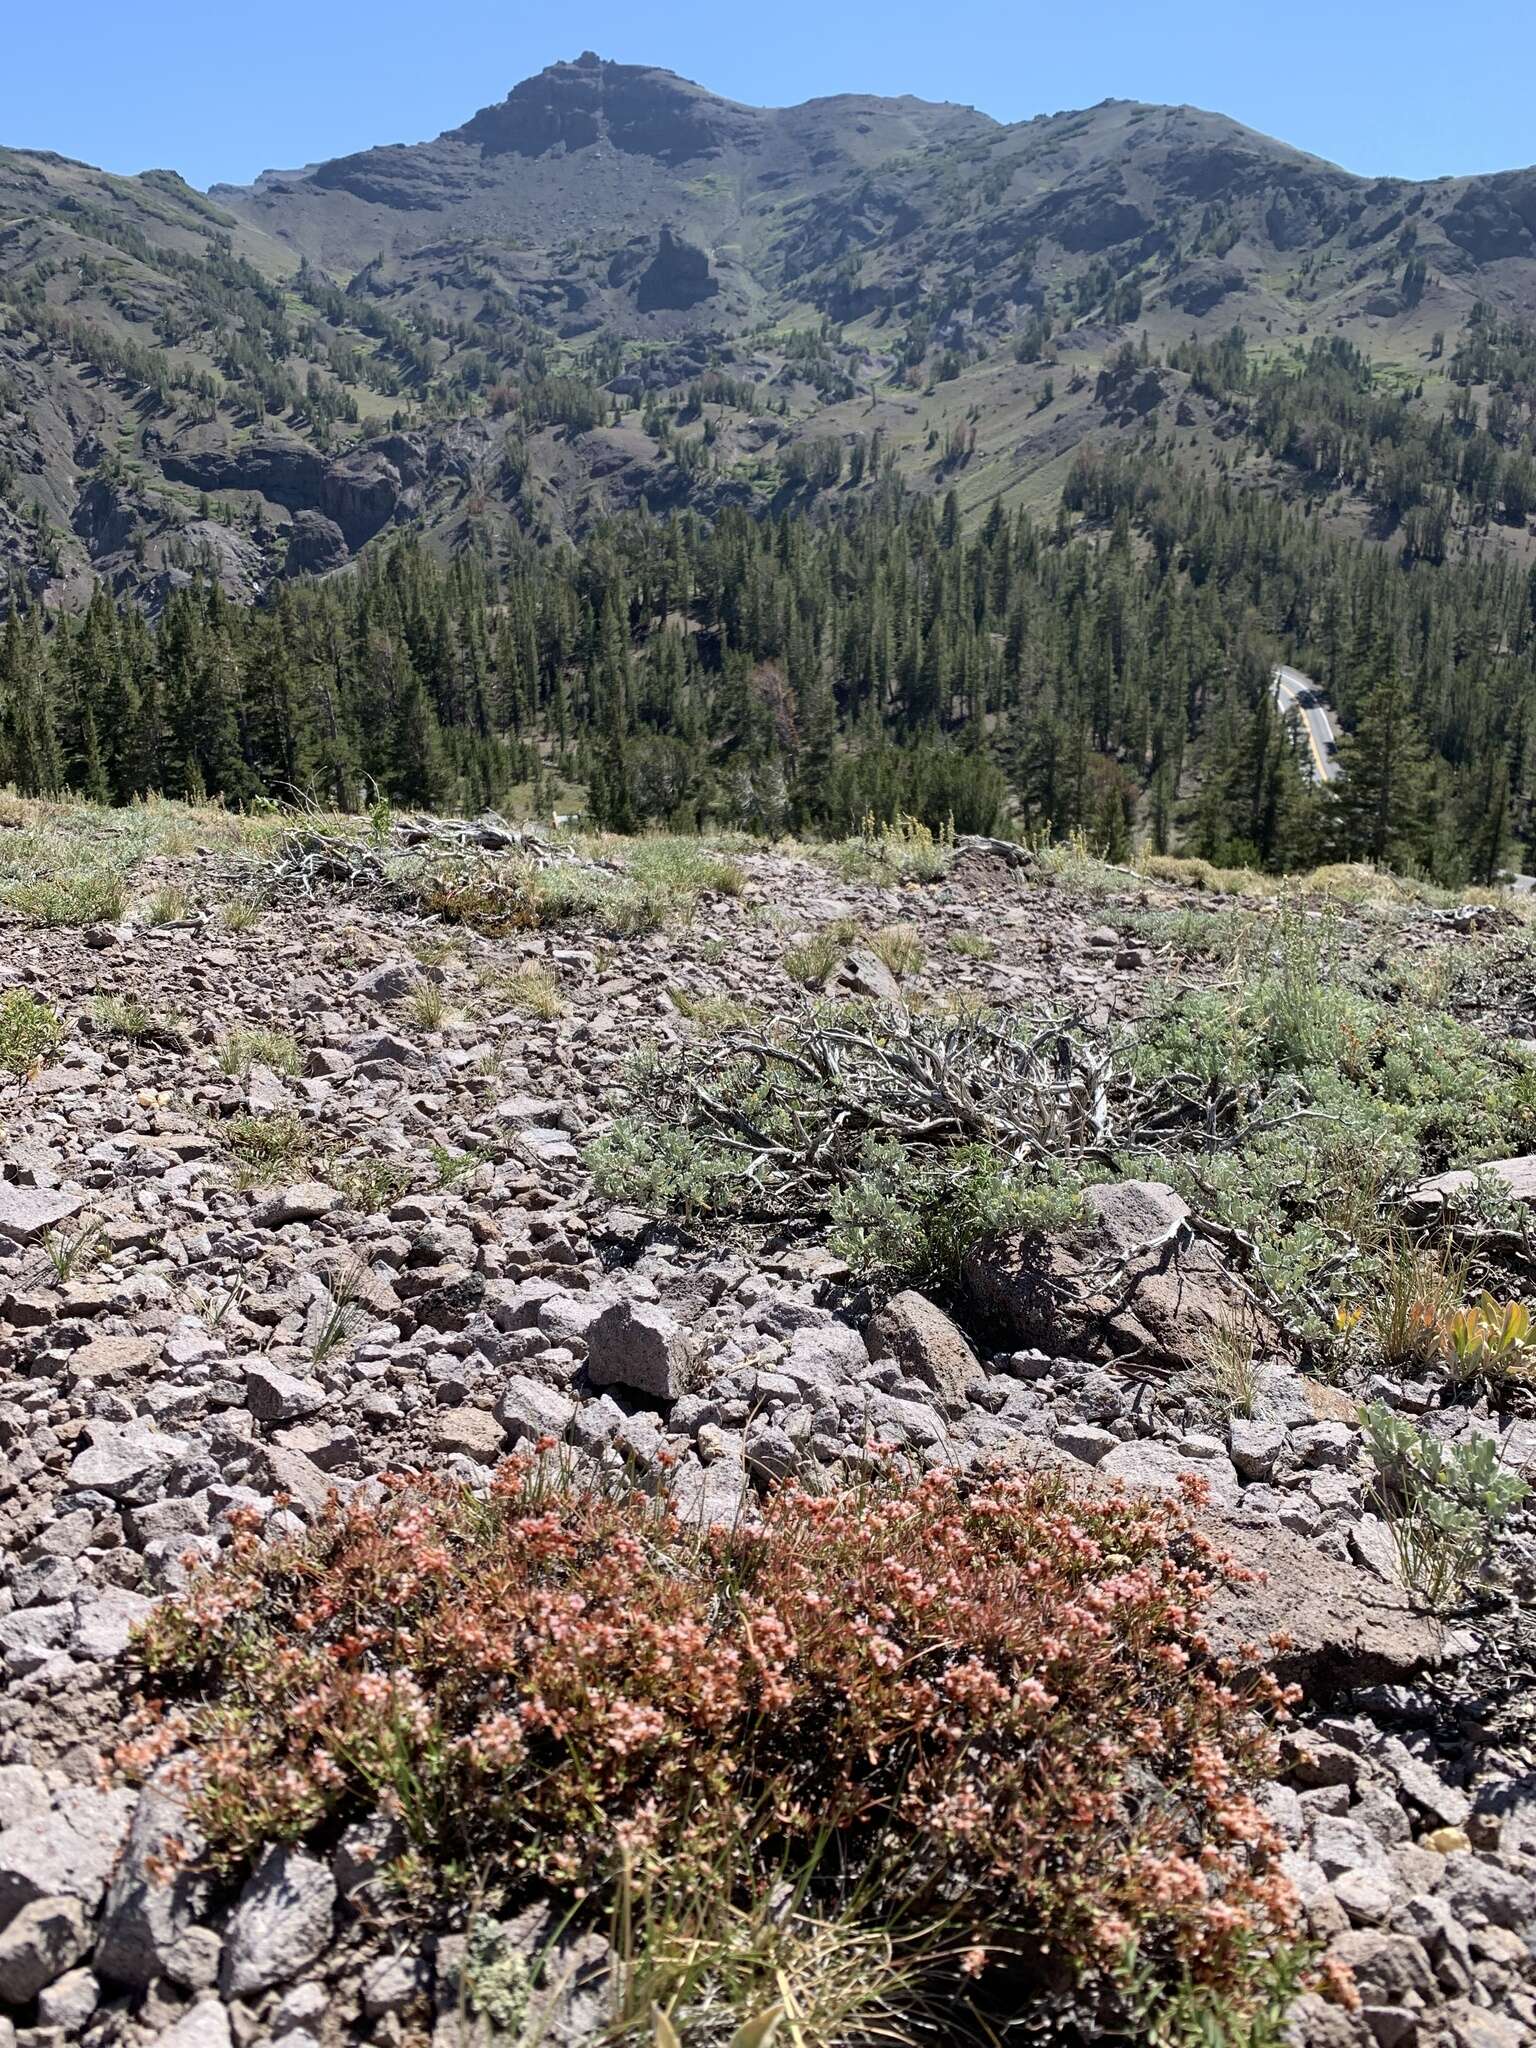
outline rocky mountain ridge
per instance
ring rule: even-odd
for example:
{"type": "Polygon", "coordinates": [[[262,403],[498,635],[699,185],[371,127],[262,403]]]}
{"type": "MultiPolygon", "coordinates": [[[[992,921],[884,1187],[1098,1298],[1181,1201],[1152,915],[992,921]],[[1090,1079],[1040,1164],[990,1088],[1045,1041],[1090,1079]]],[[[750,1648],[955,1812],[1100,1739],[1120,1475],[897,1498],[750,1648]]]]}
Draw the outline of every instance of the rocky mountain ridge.
{"type": "MultiPolygon", "coordinates": [[[[1183,371],[1162,366],[1133,403],[1101,374],[1127,338],[1155,352],[1243,324],[1256,347],[1277,352],[1319,334],[1347,337],[1431,410],[1450,404],[1433,335],[1456,335],[1480,302],[1502,318],[1536,311],[1536,172],[1411,183],[1356,177],[1211,114],[1117,102],[1006,126],[968,108],[846,95],[775,111],[741,107],[667,72],[582,57],[539,74],[431,143],[394,144],[198,195],[168,171],[121,179],[41,152],[0,151],[0,549],[27,591],[51,605],[79,605],[97,577],[153,606],[174,582],[204,572],[248,602],[286,571],[334,568],[392,525],[420,525],[442,548],[559,536],[629,508],[803,505],[829,494],[826,450],[869,446],[915,489],[957,488],[967,514],[999,501],[1053,503],[1075,448],[1152,435],[1217,468],[1237,426],[1183,371]]],[[[1260,488],[1294,488],[1266,456],[1254,473],[1260,488]]]]}

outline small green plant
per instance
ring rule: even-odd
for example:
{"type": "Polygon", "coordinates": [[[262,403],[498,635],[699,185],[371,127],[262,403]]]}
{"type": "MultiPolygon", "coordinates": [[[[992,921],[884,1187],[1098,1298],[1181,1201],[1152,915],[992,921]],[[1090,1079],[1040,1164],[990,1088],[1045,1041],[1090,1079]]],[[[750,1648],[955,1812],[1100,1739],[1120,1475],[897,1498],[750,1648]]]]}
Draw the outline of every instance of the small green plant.
{"type": "Polygon", "coordinates": [[[127,905],[127,888],[122,874],[108,870],[81,870],[45,880],[14,883],[3,891],[3,901],[29,922],[50,927],[84,926],[121,921],[127,905]]]}
{"type": "Polygon", "coordinates": [[[184,1298],[190,1312],[198,1317],[210,1331],[217,1332],[229,1317],[239,1309],[249,1295],[249,1283],[242,1278],[236,1280],[227,1288],[211,1293],[196,1289],[189,1289],[184,1298]]]}
{"type": "Polygon", "coordinates": [[[58,1283],[62,1285],[95,1263],[104,1241],[102,1229],[97,1223],[87,1223],[73,1232],[51,1231],[43,1238],[43,1250],[58,1283]]]}
{"type": "Polygon", "coordinates": [[[28,1073],[62,1042],[63,1028],[50,1006],[26,989],[13,987],[0,996],[0,1067],[19,1075],[28,1073]]]}
{"type": "Polygon", "coordinates": [[[869,942],[871,950],[877,955],[898,981],[920,973],[926,961],[926,948],[917,929],[910,924],[899,923],[883,927],[875,932],[869,942]]]}
{"type": "Polygon", "coordinates": [[[448,1014],[448,1004],[441,985],[432,980],[424,980],[417,983],[410,992],[407,1005],[418,1028],[427,1033],[440,1031],[448,1014]]]}
{"type": "Polygon", "coordinates": [[[851,920],[838,920],[801,942],[787,947],[782,960],[784,971],[792,980],[809,989],[820,989],[825,985],[849,948],[860,937],[859,926],[851,920]]]}
{"type": "Polygon", "coordinates": [[[272,1115],[245,1114],[231,1118],[226,1128],[228,1143],[239,1164],[239,1183],[243,1188],[269,1184],[301,1165],[311,1150],[311,1136],[296,1116],[286,1112],[272,1115]]]}
{"type": "Polygon", "coordinates": [[[143,922],[151,926],[164,926],[189,922],[196,916],[196,901],[191,891],[182,884],[170,884],[162,887],[145,903],[142,914],[143,922]]]}
{"type": "Polygon", "coordinates": [[[1378,1490],[1394,1538],[1403,1584],[1430,1609],[1439,1612],[1457,1602],[1483,1565],[1506,1520],[1529,1494],[1525,1480],[1501,1467],[1495,1439],[1480,1433],[1450,1445],[1378,1402],[1361,1410],[1361,1420],[1377,1474],[1378,1490]]]}
{"type": "Polygon", "coordinates": [[[334,1351],[345,1346],[356,1333],[363,1319],[359,1304],[365,1276],[355,1260],[341,1267],[329,1277],[327,1295],[319,1305],[320,1311],[315,1334],[311,1342],[311,1354],[317,1364],[321,1363],[334,1351]]]}
{"type": "Polygon", "coordinates": [[[243,1079],[257,1066],[265,1067],[278,1074],[293,1078],[303,1074],[305,1059],[303,1049],[292,1034],[274,1029],[242,1026],[231,1031],[219,1047],[218,1062],[222,1072],[231,1077],[243,1079]]]}
{"type": "Polygon", "coordinates": [[[1380,1289],[1368,1300],[1365,1327],[1383,1364],[1394,1370],[1413,1370],[1443,1357],[1449,1330],[1465,1292],[1464,1271],[1436,1254],[1414,1251],[1397,1251],[1387,1259],[1380,1289]]]}
{"type": "Polygon", "coordinates": [[[667,994],[679,1015],[706,1032],[717,1033],[743,1029],[760,1020],[760,1013],[754,1005],[734,997],[720,996],[702,996],[681,988],[670,988],[667,994]]]}
{"type": "Polygon", "coordinates": [[[1205,1338],[1205,1378],[1213,1403],[1225,1417],[1252,1418],[1256,1412],[1258,1393],[1255,1338],[1252,1328],[1236,1320],[1219,1322],[1210,1329],[1205,1338]]]}
{"type": "Polygon", "coordinates": [[[984,1146],[962,1147],[938,1159],[917,1159],[901,1143],[869,1141],[860,1167],[832,1197],[829,1248],[847,1260],[855,1275],[886,1291],[908,1285],[947,1295],[960,1289],[966,1259],[988,1240],[1004,1235],[1067,1229],[1081,1216],[1080,1189],[1069,1175],[1036,1176],[1014,1172],[984,1146]]]}
{"type": "Polygon", "coordinates": [[[836,843],[830,850],[831,864],[844,880],[903,881],[933,882],[941,879],[948,871],[954,856],[954,829],[949,823],[937,834],[919,819],[903,814],[879,824],[871,813],[865,817],[859,835],[836,843]]]}
{"type": "Polygon", "coordinates": [[[218,914],[220,922],[227,931],[238,934],[254,928],[262,917],[263,905],[253,896],[238,896],[229,899],[220,906],[218,914]]]}
{"type": "Polygon", "coordinates": [[[497,979],[492,992],[511,1007],[545,1021],[553,1021],[564,1013],[565,1007],[557,979],[549,968],[531,963],[497,979]]]}
{"type": "Polygon", "coordinates": [[[168,1030],[137,996],[114,994],[97,996],[92,1002],[92,1016],[97,1030],[105,1036],[124,1038],[135,1044],[148,1044],[161,1041],[168,1030]]]}
{"type": "Polygon", "coordinates": [[[534,1973],[527,1956],[505,1942],[499,1924],[487,1914],[472,1915],[466,1931],[462,1983],[463,1998],[469,2011],[484,2018],[499,2038],[520,2041],[533,1992],[534,1973]]]}
{"type": "Polygon", "coordinates": [[[960,956],[987,962],[996,958],[999,951],[997,942],[982,935],[968,932],[960,932],[951,935],[948,943],[951,951],[960,956]]]}
{"type": "Polygon", "coordinates": [[[655,1214],[675,1213],[690,1221],[729,1210],[739,1199],[746,1183],[744,1161],[682,1129],[659,1129],[643,1119],[621,1117],[586,1149],[585,1162],[599,1191],[655,1214]]]}
{"type": "Polygon", "coordinates": [[[409,1191],[416,1175],[407,1162],[367,1155],[353,1160],[330,1160],[325,1167],[326,1179],[344,1197],[347,1207],[363,1215],[373,1215],[386,1211],[409,1191]]]}
{"type": "Polygon", "coordinates": [[[1536,1377],[1536,1337],[1529,1308],[1519,1300],[1502,1303],[1486,1292],[1478,1304],[1462,1310],[1452,1319],[1446,1336],[1453,1383],[1460,1385],[1480,1381],[1496,1394],[1536,1377]]]}
{"type": "Polygon", "coordinates": [[[443,1187],[452,1187],[490,1160],[491,1154],[483,1148],[471,1147],[461,1151],[456,1151],[434,1144],[430,1149],[439,1184],[443,1187]]]}
{"type": "Polygon", "coordinates": [[[694,898],[706,892],[738,897],[745,887],[746,877],[740,866],[713,853],[703,842],[685,837],[660,836],[632,841],[625,848],[624,867],[644,889],[677,899],[694,898]]]}

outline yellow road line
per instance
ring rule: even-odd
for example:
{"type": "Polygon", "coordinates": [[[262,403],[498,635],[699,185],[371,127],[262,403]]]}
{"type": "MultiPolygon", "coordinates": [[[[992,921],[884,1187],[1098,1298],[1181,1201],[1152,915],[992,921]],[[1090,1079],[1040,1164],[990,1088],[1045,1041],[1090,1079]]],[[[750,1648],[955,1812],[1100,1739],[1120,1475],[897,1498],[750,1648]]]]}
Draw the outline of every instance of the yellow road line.
{"type": "Polygon", "coordinates": [[[1283,710],[1295,709],[1301,716],[1304,729],[1316,766],[1319,781],[1325,783],[1329,780],[1326,764],[1305,709],[1296,699],[1294,685],[1289,684],[1282,677],[1277,677],[1277,686],[1281,694],[1283,710]],[[1288,690],[1291,694],[1291,702],[1287,704],[1284,696],[1288,690]]]}

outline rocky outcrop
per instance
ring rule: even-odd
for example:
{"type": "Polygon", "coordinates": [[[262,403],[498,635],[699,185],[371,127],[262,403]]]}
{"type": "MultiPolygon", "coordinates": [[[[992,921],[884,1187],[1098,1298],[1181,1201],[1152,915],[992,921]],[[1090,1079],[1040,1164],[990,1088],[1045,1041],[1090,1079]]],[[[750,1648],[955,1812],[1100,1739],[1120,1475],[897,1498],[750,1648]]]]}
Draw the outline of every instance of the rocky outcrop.
{"type": "Polygon", "coordinates": [[[303,442],[270,437],[204,451],[169,450],[162,459],[166,475],[203,491],[249,491],[296,514],[316,513],[337,530],[348,548],[362,547],[390,522],[402,502],[407,477],[420,473],[417,445],[399,435],[333,459],[303,442]]]}
{"type": "Polygon", "coordinates": [[[1085,1190],[1085,1222],[1079,1229],[1048,1239],[1035,1232],[981,1246],[966,1259],[965,1282],[978,1315],[1009,1341],[1079,1356],[1134,1361],[1160,1371],[1177,1371],[1202,1364],[1212,1337],[1234,1325],[1250,1329],[1261,1346],[1275,1348],[1279,1336],[1211,1247],[1190,1231],[1188,1206],[1170,1187],[1157,1183],[1126,1181],[1085,1190]]]}
{"type": "Polygon", "coordinates": [[[453,135],[491,157],[512,153],[525,156],[572,152],[603,143],[624,154],[650,156],[669,166],[711,156],[727,146],[750,147],[759,140],[765,118],[759,111],[722,100],[668,70],[604,61],[589,50],[572,62],[556,64],[517,85],[503,102],[481,111],[453,135]]]}
{"type": "Polygon", "coordinates": [[[284,567],[288,575],[318,575],[340,566],[349,558],[349,549],[341,527],[319,510],[304,508],[295,514],[284,567]]]}
{"type": "Polygon", "coordinates": [[[1301,1682],[1312,1700],[1358,1686],[1404,1682],[1439,1664],[1447,1653],[1449,1632],[1439,1621],[1415,1609],[1407,1594],[1372,1572],[1324,1552],[1288,1530],[1250,1528],[1215,1515],[1208,1526],[1221,1551],[1229,1555],[1245,1577],[1220,1588],[1208,1613],[1205,1631],[1217,1655],[1235,1655],[1244,1642],[1263,1646],[1267,1662],[1285,1682],[1301,1682]]]}
{"type": "Polygon", "coordinates": [[[670,226],[663,226],[654,258],[639,279],[635,293],[636,306],[640,312],[686,310],[717,294],[721,287],[711,271],[707,253],[677,236],[670,226]]]}

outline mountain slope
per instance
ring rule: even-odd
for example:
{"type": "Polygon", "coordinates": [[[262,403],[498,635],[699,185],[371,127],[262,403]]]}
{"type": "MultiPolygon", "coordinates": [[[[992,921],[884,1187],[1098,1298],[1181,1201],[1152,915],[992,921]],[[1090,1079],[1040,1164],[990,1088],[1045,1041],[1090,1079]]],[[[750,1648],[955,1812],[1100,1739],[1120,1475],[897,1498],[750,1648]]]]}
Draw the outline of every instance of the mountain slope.
{"type": "Polygon", "coordinates": [[[1496,359],[1455,347],[1471,321],[1536,314],[1536,171],[1422,184],[1359,178],[1211,113],[1114,102],[1005,127],[969,108],[847,95],[780,110],[739,106],[669,72],[585,55],[550,68],[432,142],[385,146],[201,196],[166,171],[121,179],[41,153],[0,151],[0,561],[47,605],[80,606],[98,577],[156,609],[177,583],[204,572],[246,602],[288,573],[337,569],[386,531],[414,524],[442,548],[580,533],[624,508],[783,507],[870,486],[890,468],[919,490],[957,490],[963,515],[996,503],[1053,506],[1081,447],[1138,441],[1284,496],[1310,492],[1342,528],[1397,543],[1405,513],[1432,504],[1435,543],[1530,553],[1522,490],[1501,480],[1529,451],[1532,411],[1519,339],[1496,359]],[[1256,377],[1323,337],[1357,350],[1349,461],[1298,467],[1296,439],[1257,431],[1256,377]],[[1489,431],[1473,477],[1432,449],[1416,494],[1381,487],[1401,440],[1386,393],[1419,435],[1489,431]],[[1238,325],[1249,339],[1244,383],[1196,353],[1238,325]]]}

